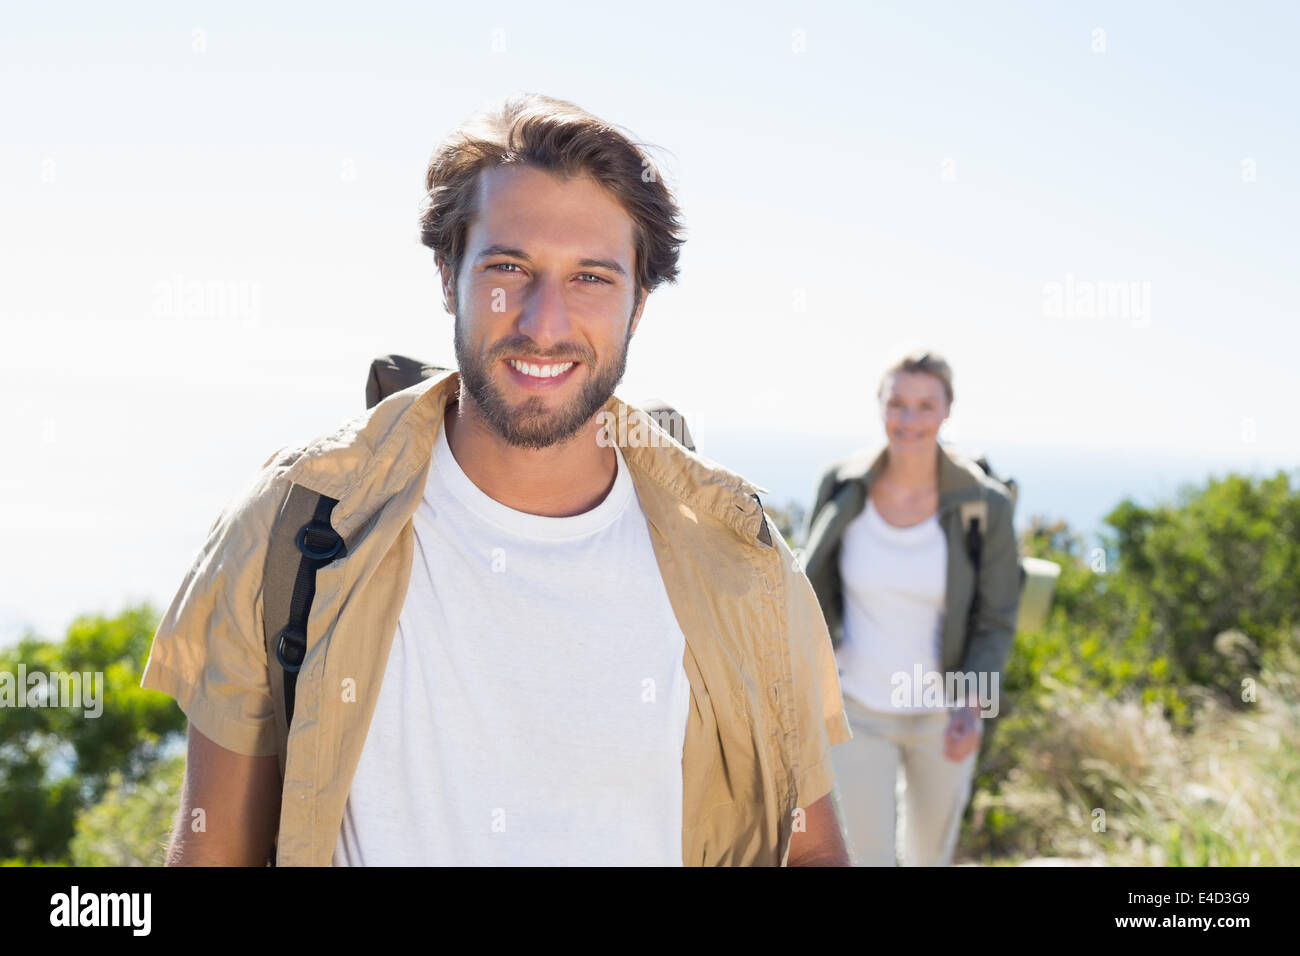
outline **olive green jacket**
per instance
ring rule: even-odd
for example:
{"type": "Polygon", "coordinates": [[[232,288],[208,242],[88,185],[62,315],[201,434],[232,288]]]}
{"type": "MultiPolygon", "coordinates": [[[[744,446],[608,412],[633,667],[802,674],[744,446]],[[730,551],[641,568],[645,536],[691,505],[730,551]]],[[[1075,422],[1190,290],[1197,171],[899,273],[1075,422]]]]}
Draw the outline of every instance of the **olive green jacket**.
{"type": "MultiPolygon", "coordinates": [[[[1012,504],[1004,488],[984,473],[977,463],[939,445],[938,515],[947,540],[946,609],[941,642],[942,670],[994,674],[1003,671],[1012,646],[1020,592],[1019,562],[1012,520],[1012,504]],[[984,533],[979,581],[980,602],[976,621],[967,639],[968,615],[976,590],[975,571],[967,549],[963,526],[977,516],[984,533]]],[[[833,638],[838,645],[843,633],[843,592],[839,569],[840,546],[846,526],[863,512],[873,483],[888,461],[888,447],[873,458],[867,453],[860,453],[831,464],[820,479],[813,506],[805,523],[803,563],[833,638]],[[832,500],[831,493],[840,480],[844,482],[832,500]]]]}

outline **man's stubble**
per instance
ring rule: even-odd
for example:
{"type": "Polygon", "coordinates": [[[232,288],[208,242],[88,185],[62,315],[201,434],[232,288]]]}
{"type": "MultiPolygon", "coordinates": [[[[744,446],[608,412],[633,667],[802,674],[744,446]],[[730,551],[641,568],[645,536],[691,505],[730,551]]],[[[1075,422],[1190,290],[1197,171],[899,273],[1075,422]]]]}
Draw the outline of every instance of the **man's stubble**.
{"type": "Polygon", "coordinates": [[[470,352],[462,338],[463,325],[458,309],[455,315],[454,347],[462,383],[465,391],[488,426],[511,446],[540,449],[570,440],[608,401],[624,375],[631,336],[630,329],[617,355],[596,368],[590,350],[563,348],[554,350],[554,354],[537,354],[528,336],[513,336],[502,341],[485,358],[470,352]],[[488,372],[508,354],[535,359],[538,364],[571,361],[581,362],[586,376],[578,395],[558,409],[547,411],[544,396],[532,396],[512,409],[488,372]]]}

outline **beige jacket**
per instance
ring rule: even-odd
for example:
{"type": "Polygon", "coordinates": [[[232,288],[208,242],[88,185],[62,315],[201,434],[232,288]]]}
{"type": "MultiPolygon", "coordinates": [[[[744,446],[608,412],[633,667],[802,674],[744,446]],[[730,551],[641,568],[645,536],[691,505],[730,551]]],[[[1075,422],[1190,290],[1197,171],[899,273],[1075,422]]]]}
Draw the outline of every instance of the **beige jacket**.
{"type": "MultiPolygon", "coordinates": [[[[218,518],[158,628],[141,685],[172,695],[197,729],[225,748],[248,755],[279,755],[284,780],[276,865],[329,865],[409,581],[414,543],[412,517],[420,500],[445,407],[458,396],[459,374],[449,371],[397,392],[326,436],[277,452],[218,518]],[[270,529],[292,483],[338,499],[331,524],[347,543],[346,554],[320,569],[307,630],[307,652],[297,679],[292,734],[285,740],[279,672],[267,666],[262,585],[270,529]]],[[[687,642],[683,664],[692,690],[683,755],[683,860],[686,865],[784,865],[797,812],[831,791],[833,776],[829,747],[850,738],[827,627],[810,582],[762,510],[753,484],[673,442],[652,419],[613,395],[604,408],[629,427],[606,432],[621,447],[648,523],[664,584],[687,642]]]]}

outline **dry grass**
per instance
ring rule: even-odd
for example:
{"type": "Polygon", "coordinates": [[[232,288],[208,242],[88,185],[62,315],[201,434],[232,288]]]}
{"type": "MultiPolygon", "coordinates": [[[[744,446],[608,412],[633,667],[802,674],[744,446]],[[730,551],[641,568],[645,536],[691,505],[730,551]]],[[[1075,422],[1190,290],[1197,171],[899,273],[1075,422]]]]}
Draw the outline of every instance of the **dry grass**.
{"type": "Polygon", "coordinates": [[[1300,706],[1294,652],[1272,670],[1256,677],[1255,701],[1234,710],[1207,696],[1200,699],[1195,727],[1189,734],[1177,734],[1154,705],[1146,707],[1134,700],[1116,700],[1046,680],[1031,715],[1007,731],[1001,746],[1013,747],[1020,758],[998,794],[975,795],[974,828],[993,827],[1009,858],[1062,857],[1118,865],[1294,865],[1300,862],[1300,706]]]}

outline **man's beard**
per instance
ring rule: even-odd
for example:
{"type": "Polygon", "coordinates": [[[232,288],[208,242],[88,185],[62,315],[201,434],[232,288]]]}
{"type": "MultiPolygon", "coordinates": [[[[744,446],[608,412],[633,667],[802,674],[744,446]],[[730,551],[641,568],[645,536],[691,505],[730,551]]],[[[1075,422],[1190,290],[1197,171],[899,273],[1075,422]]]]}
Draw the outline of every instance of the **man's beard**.
{"type": "Polygon", "coordinates": [[[594,354],[566,349],[555,355],[535,355],[531,340],[524,336],[516,336],[503,340],[485,359],[471,352],[463,341],[461,316],[456,314],[454,344],[461,380],[467,393],[490,428],[512,446],[539,449],[570,440],[607,403],[625,373],[630,331],[617,355],[597,368],[593,363],[594,354]],[[539,364],[553,364],[571,360],[583,363],[585,377],[578,395],[559,408],[548,410],[546,396],[534,394],[512,409],[490,375],[491,370],[507,356],[526,358],[539,364]]]}

